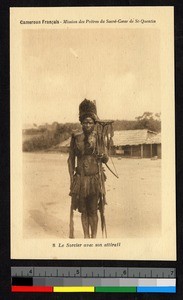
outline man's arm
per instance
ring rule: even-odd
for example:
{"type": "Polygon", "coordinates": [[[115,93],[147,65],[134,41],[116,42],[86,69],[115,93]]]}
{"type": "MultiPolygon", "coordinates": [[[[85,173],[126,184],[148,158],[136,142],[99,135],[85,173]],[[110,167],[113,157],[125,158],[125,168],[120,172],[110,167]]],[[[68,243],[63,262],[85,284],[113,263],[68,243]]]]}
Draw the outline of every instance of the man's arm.
{"type": "MultiPolygon", "coordinates": [[[[67,161],[68,163],[68,167],[70,178],[70,194],[68,195],[72,196],[71,191],[73,181],[73,177],[75,169],[75,159],[74,140],[74,135],[72,135],[71,138],[70,148],[69,152],[69,156],[67,161]]],[[[74,217],[73,206],[72,202],[71,200],[70,215],[70,222],[69,229],[70,227],[69,234],[69,238],[74,238],[74,226],[73,215],[74,217]]]]}
{"type": "Polygon", "coordinates": [[[71,139],[70,148],[68,160],[67,163],[68,161],[68,166],[70,178],[70,182],[72,185],[73,179],[73,177],[75,169],[75,158],[74,143],[74,135],[72,135],[71,139]]]}

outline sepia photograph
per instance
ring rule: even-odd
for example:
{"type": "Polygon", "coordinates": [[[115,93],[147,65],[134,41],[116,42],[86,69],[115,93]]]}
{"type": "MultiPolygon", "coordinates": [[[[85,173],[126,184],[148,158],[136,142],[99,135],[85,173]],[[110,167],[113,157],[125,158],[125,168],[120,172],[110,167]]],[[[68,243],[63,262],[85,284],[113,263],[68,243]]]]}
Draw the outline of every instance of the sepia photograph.
{"type": "Polygon", "coordinates": [[[84,254],[83,258],[98,258],[133,259],[175,259],[176,254],[174,147],[173,21],[171,8],[145,10],[141,9],[143,18],[127,18],[130,10],[132,16],[138,14],[134,9],[120,8],[121,14],[114,7],[111,13],[107,8],[94,19],[95,9],[66,9],[60,11],[50,10],[48,19],[44,18],[45,11],[33,15],[28,9],[24,9],[24,14],[17,9],[11,11],[11,129],[11,174],[12,192],[11,196],[12,258],[74,258],[84,254]],[[21,78],[16,78],[17,70],[21,78]],[[152,242],[152,254],[149,248],[152,242]],[[90,248],[86,254],[86,245],[90,248]],[[84,22],[83,15],[88,15],[84,22]],[[49,23],[44,20],[55,20],[49,23]],[[120,16],[124,13],[124,21],[120,16]],[[15,54],[18,62],[14,62],[15,54]],[[69,17],[65,16],[64,12],[68,13],[69,17]]]}
{"type": "MultiPolygon", "coordinates": [[[[101,232],[107,237],[107,222],[108,224],[108,236],[112,238],[116,237],[154,235],[160,234],[161,230],[161,100],[159,64],[160,56],[158,30],[90,29],[64,30],[24,30],[22,40],[23,72],[22,76],[23,100],[23,188],[24,210],[24,233],[27,238],[40,235],[64,238],[68,238],[69,211],[70,201],[73,207],[71,214],[75,211],[81,213],[81,222],[79,215],[71,216],[71,227],[74,222],[76,227],[75,238],[97,238],[97,228],[101,238],[101,232]],[[98,223],[98,212],[100,216],[101,227],[98,223]],[[84,97],[97,100],[92,102],[84,97]],[[156,43],[156,50],[152,48],[156,43]],[[129,48],[133,44],[137,46],[129,48]],[[107,179],[105,184],[105,175],[107,179]],[[71,188],[69,197],[70,184],[71,188]]],[[[70,237],[74,237],[74,232],[70,232],[70,237]]]]}

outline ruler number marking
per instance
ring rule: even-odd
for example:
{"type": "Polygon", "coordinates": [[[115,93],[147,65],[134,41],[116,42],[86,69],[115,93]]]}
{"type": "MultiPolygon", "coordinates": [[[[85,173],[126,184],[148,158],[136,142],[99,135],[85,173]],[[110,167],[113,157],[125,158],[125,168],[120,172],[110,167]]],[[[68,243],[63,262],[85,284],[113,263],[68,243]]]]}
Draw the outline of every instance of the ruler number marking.
{"type": "Polygon", "coordinates": [[[79,270],[76,270],[76,274],[78,275],[79,274],[79,270]]]}

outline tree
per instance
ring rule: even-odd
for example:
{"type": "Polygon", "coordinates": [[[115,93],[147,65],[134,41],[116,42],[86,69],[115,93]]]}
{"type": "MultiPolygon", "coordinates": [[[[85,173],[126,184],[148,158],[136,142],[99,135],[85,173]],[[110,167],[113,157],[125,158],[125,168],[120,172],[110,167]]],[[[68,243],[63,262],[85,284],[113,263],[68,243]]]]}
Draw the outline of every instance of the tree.
{"type": "Polygon", "coordinates": [[[159,113],[154,114],[151,112],[144,112],[142,116],[139,116],[135,118],[137,121],[136,126],[135,124],[135,129],[148,129],[152,131],[159,132],[161,131],[161,118],[160,120],[161,114],[159,113]]]}

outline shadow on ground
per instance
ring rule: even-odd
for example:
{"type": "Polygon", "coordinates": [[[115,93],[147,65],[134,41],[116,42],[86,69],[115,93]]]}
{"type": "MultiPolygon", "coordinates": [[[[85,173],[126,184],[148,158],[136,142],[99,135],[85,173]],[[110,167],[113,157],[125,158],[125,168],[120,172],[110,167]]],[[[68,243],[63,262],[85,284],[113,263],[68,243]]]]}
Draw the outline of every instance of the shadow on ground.
{"type": "MultiPolygon", "coordinates": [[[[52,215],[50,213],[41,211],[39,210],[30,210],[29,213],[29,220],[28,220],[30,227],[31,227],[33,231],[35,226],[37,230],[39,226],[39,228],[38,232],[43,231],[48,235],[51,237],[64,238],[68,238],[69,234],[69,224],[62,221],[62,219],[52,215]],[[33,224],[34,221],[34,226],[33,224]]],[[[79,231],[75,230],[75,235],[81,235],[81,233],[79,231]]]]}

